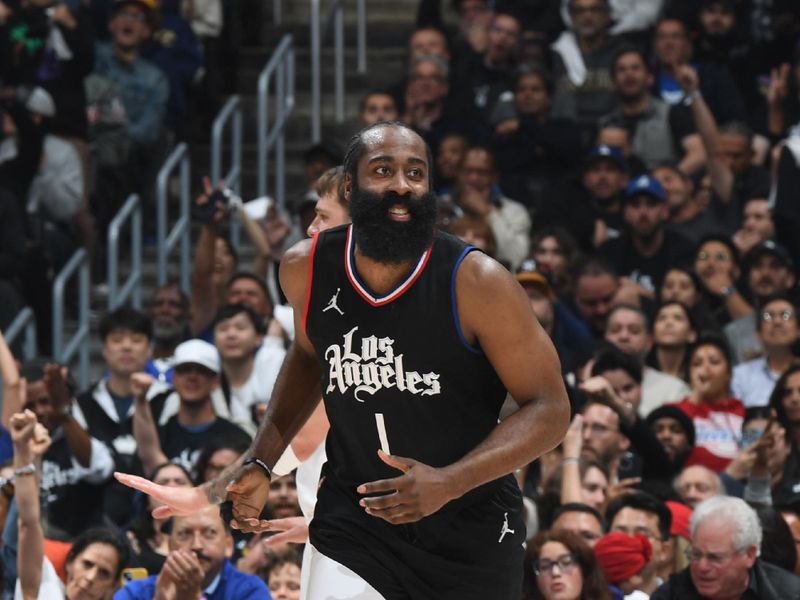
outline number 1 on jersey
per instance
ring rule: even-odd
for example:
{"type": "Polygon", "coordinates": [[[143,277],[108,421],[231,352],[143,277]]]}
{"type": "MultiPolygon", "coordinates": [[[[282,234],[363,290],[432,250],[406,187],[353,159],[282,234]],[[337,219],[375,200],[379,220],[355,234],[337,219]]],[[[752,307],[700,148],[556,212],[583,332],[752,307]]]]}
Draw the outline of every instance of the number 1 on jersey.
{"type": "Polygon", "coordinates": [[[387,434],[385,426],[383,414],[381,413],[375,413],[375,416],[381,450],[387,455],[391,455],[388,440],[387,434]]]}

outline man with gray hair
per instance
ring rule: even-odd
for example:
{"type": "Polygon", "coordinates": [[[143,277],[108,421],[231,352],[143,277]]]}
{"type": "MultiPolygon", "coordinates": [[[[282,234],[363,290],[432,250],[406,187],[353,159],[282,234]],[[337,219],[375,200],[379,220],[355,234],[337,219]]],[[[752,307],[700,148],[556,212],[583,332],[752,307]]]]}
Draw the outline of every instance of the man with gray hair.
{"type": "Polygon", "coordinates": [[[475,138],[474,132],[466,129],[479,123],[479,119],[468,110],[468,103],[458,103],[454,95],[450,95],[450,79],[449,66],[446,60],[440,56],[431,54],[419,56],[413,60],[410,70],[405,92],[405,109],[401,121],[415,130],[435,153],[442,139],[449,133],[462,133],[471,139],[475,138]]]}
{"type": "Polygon", "coordinates": [[[758,558],[762,539],[762,529],[755,511],[741,499],[731,497],[717,496],[704,501],[696,507],[690,523],[691,545],[687,550],[689,567],[674,575],[651,596],[651,600],[692,600],[697,599],[720,600],[786,600],[800,597],[800,578],[758,558]]]}

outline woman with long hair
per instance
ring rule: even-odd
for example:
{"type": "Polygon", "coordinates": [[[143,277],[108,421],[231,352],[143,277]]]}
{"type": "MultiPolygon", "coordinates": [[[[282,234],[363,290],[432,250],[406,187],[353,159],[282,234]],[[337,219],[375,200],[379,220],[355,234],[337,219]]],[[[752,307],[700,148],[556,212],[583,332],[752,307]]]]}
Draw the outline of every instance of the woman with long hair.
{"type": "Polygon", "coordinates": [[[676,300],[670,300],[662,303],[656,311],[653,323],[653,347],[647,361],[649,365],[658,370],[684,380],[688,380],[687,362],[689,346],[695,342],[698,333],[697,325],[689,308],[681,302],[676,300]]]}
{"type": "Polygon", "coordinates": [[[541,532],[530,542],[525,555],[523,581],[523,600],[610,600],[611,596],[605,578],[592,550],[578,534],[563,530],[550,530],[541,532]]]}
{"type": "MultiPolygon", "coordinates": [[[[157,519],[152,516],[152,511],[159,506],[150,496],[142,495],[140,499],[139,513],[127,528],[126,534],[133,553],[132,562],[133,566],[143,567],[150,573],[159,573],[169,552],[168,541],[169,536],[163,529],[169,519],[157,519]]],[[[173,463],[164,463],[155,468],[151,477],[152,481],[161,485],[191,487],[192,483],[191,477],[184,467],[173,463]]]]}
{"type": "Polygon", "coordinates": [[[571,234],[561,227],[546,227],[536,232],[531,238],[531,256],[536,263],[537,270],[547,275],[556,292],[558,297],[563,299],[571,297],[573,286],[573,280],[572,273],[580,257],[580,252],[577,244],[571,234]]]}

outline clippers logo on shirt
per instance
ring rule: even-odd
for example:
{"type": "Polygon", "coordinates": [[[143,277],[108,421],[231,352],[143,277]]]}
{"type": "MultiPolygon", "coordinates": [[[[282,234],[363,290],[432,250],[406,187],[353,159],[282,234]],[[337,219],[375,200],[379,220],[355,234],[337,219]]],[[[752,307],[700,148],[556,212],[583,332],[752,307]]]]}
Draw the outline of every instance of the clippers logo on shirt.
{"type": "Polygon", "coordinates": [[[395,355],[394,340],[387,337],[379,338],[373,335],[361,338],[360,353],[353,352],[354,345],[358,344],[356,337],[358,325],[343,336],[343,345],[332,344],[325,350],[325,357],[329,364],[329,382],[325,393],[329,394],[338,389],[339,393],[344,394],[352,388],[356,399],[360,402],[365,402],[364,393],[371,396],[383,389],[395,388],[400,391],[417,395],[428,396],[441,394],[440,374],[431,372],[421,374],[417,371],[405,371],[403,354],[395,355]]]}

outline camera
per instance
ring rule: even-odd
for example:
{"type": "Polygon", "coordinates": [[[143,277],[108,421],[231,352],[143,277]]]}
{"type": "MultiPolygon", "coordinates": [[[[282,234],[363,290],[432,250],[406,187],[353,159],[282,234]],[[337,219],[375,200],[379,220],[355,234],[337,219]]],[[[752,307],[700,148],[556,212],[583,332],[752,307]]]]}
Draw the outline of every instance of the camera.
{"type": "Polygon", "coordinates": [[[242,207],[242,200],[232,189],[226,188],[221,190],[217,189],[211,194],[206,202],[202,204],[195,203],[192,208],[192,215],[194,219],[202,223],[210,223],[216,213],[218,204],[222,204],[227,216],[235,213],[242,207]]]}

